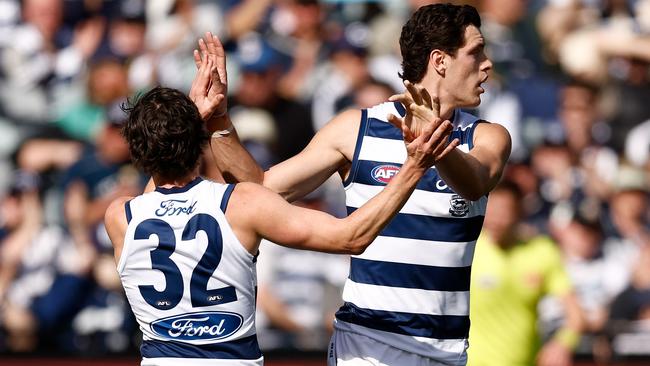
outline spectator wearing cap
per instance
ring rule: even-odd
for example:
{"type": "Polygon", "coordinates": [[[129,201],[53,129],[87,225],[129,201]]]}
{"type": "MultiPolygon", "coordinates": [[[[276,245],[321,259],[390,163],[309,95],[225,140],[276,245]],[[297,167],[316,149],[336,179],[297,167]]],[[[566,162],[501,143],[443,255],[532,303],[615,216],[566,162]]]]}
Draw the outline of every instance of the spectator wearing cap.
{"type": "Polygon", "coordinates": [[[288,61],[285,57],[262,38],[256,35],[251,35],[239,41],[237,54],[241,75],[240,82],[228,103],[231,117],[236,126],[242,140],[252,139],[266,145],[274,156],[261,159],[271,163],[287,159],[298,153],[307,145],[314,133],[312,127],[309,111],[305,106],[282,96],[278,93],[276,87],[278,81],[287,67],[288,61]],[[259,133],[266,130],[264,134],[259,133]]]}

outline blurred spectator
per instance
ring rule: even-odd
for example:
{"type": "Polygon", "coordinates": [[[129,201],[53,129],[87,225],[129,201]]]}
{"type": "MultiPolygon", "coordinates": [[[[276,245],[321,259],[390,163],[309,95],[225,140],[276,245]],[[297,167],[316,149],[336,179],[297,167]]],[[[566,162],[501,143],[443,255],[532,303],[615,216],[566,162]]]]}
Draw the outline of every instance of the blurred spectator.
{"type": "MultiPolygon", "coordinates": [[[[264,242],[261,246],[257,264],[258,272],[258,307],[257,326],[260,346],[265,349],[297,349],[306,351],[325,349],[330,339],[335,312],[340,305],[340,298],[349,261],[346,256],[333,256],[321,253],[295,250],[264,242]]],[[[294,204],[323,211],[326,207],[320,195],[325,191],[321,190],[294,204]]]]}
{"type": "Polygon", "coordinates": [[[89,72],[87,86],[87,99],[75,104],[63,112],[57,123],[66,134],[75,139],[89,142],[94,140],[106,118],[106,110],[110,103],[124,99],[129,93],[129,87],[126,67],[120,62],[114,59],[105,59],[91,65],[89,72]]]}
{"type": "MultiPolygon", "coordinates": [[[[610,187],[615,178],[619,160],[615,152],[604,144],[610,139],[611,129],[600,117],[598,105],[599,101],[598,90],[590,85],[578,82],[570,82],[561,89],[558,115],[563,129],[563,142],[567,147],[572,158],[574,169],[585,178],[580,183],[588,195],[605,200],[610,192],[610,187]]],[[[548,138],[553,139],[552,134],[548,138]]]]}
{"type": "Polygon", "coordinates": [[[286,98],[304,102],[311,100],[315,90],[319,85],[323,62],[327,55],[326,41],[323,24],[325,13],[319,0],[288,0],[276,2],[277,6],[271,15],[270,27],[273,32],[269,39],[278,49],[291,58],[292,62],[285,74],[279,81],[278,92],[286,98]]]}
{"type": "Polygon", "coordinates": [[[556,210],[556,217],[551,219],[553,234],[557,239],[563,254],[569,275],[574,285],[584,316],[584,329],[588,337],[584,337],[579,348],[582,353],[594,354],[595,359],[604,360],[609,358],[609,351],[604,342],[604,333],[609,315],[609,306],[613,300],[625,287],[629,278],[630,265],[626,257],[617,252],[618,248],[611,245],[605,245],[602,230],[597,218],[586,216],[581,211],[567,212],[569,221],[564,224],[556,210]]]}
{"type": "Polygon", "coordinates": [[[608,95],[611,111],[607,117],[608,122],[612,125],[612,138],[609,144],[618,152],[624,151],[625,140],[632,129],[648,119],[650,119],[650,106],[647,101],[650,100],[650,58],[645,60],[635,59],[621,60],[621,73],[620,78],[609,84],[606,90],[608,95]]]}
{"type": "Polygon", "coordinates": [[[9,334],[6,346],[15,351],[25,352],[37,350],[37,346],[42,346],[48,335],[62,325],[67,323],[82,304],[78,302],[77,291],[84,287],[84,281],[79,279],[77,269],[88,265],[83,257],[78,255],[68,235],[58,226],[45,223],[39,195],[36,176],[26,173],[19,173],[10,192],[1,203],[4,226],[7,235],[1,240],[0,251],[2,262],[0,269],[0,303],[2,310],[1,317],[4,330],[9,334]]]}
{"type": "Polygon", "coordinates": [[[248,131],[257,130],[257,140],[268,144],[273,155],[271,162],[283,161],[295,155],[303,149],[314,134],[308,109],[304,106],[294,101],[285,98],[277,93],[275,87],[286,66],[285,57],[257,35],[250,35],[240,41],[238,54],[241,71],[241,82],[228,103],[231,116],[242,136],[242,140],[246,140],[248,131]],[[256,123],[254,130],[246,125],[256,123]],[[263,137],[258,134],[263,131],[268,131],[263,137]]]}
{"type": "Polygon", "coordinates": [[[645,245],[636,260],[630,285],[620,294],[615,298],[612,304],[608,328],[613,350],[619,355],[638,355],[647,353],[647,338],[650,333],[650,246],[645,245]]]}
{"type": "Polygon", "coordinates": [[[12,30],[12,41],[2,53],[1,66],[6,82],[0,84],[0,98],[3,108],[10,117],[18,122],[49,122],[54,119],[56,103],[65,98],[65,88],[73,81],[81,76],[85,61],[91,56],[100,40],[104,24],[97,18],[78,24],[74,30],[62,28],[63,0],[27,0],[22,2],[22,14],[23,22],[12,30]]]}
{"type": "MultiPolygon", "coordinates": [[[[145,183],[143,178],[134,167],[129,164],[129,156],[128,147],[120,132],[121,126],[127,116],[121,109],[121,100],[110,106],[107,115],[108,120],[96,137],[96,146],[84,154],[81,159],[69,168],[64,177],[64,214],[67,226],[78,250],[92,257],[98,253],[109,251],[111,247],[103,227],[103,216],[108,205],[115,197],[134,194],[142,192],[145,183]]],[[[86,269],[91,271],[91,266],[86,269]]]]}
{"type": "Polygon", "coordinates": [[[614,227],[616,236],[628,239],[637,246],[643,246],[650,243],[650,227],[649,223],[650,205],[648,194],[649,187],[647,178],[645,174],[642,170],[631,167],[623,167],[619,172],[615,187],[615,192],[610,199],[610,214],[614,227]]]}
{"type": "Polygon", "coordinates": [[[390,85],[383,82],[371,79],[354,89],[349,93],[339,99],[336,103],[336,110],[341,111],[350,108],[354,108],[358,109],[369,108],[375,105],[385,102],[388,98],[396,93],[396,92],[390,85]]]}
{"type": "MultiPolygon", "coordinates": [[[[615,320],[637,321],[638,320],[650,320],[650,246],[644,246],[639,255],[634,266],[632,279],[629,286],[621,293],[616,297],[612,305],[610,319],[615,320]]],[[[650,331],[650,327],[646,330],[650,331]]]]}
{"type": "Polygon", "coordinates": [[[637,167],[642,168],[646,167],[646,170],[650,171],[650,120],[648,120],[631,129],[626,139],[625,146],[625,159],[637,167]]]}
{"type": "Polygon", "coordinates": [[[312,113],[314,121],[314,129],[319,130],[340,111],[336,110],[336,104],[338,100],[359,87],[369,82],[371,77],[367,63],[367,52],[366,45],[368,41],[364,35],[357,39],[352,34],[344,34],[338,39],[332,42],[328,64],[326,68],[327,72],[314,92],[314,97],[312,105],[312,113]]]}
{"type": "Polygon", "coordinates": [[[532,235],[522,230],[520,219],[522,211],[522,193],[514,183],[503,181],[491,192],[482,235],[477,242],[476,254],[472,267],[470,314],[472,325],[470,329],[469,365],[571,365],[572,351],[579,339],[581,323],[581,310],[574,296],[557,247],[549,238],[532,235]],[[548,295],[558,297],[563,305],[565,320],[561,328],[540,348],[539,331],[537,327],[537,308],[541,299],[548,295]]]}

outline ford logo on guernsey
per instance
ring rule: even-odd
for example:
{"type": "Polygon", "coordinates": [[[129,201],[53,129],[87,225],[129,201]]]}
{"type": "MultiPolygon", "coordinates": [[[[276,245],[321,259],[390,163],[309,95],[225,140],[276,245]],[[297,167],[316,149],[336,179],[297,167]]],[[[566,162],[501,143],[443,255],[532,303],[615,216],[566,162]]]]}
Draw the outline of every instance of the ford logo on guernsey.
{"type": "Polygon", "coordinates": [[[151,328],[153,332],[163,337],[170,339],[187,341],[194,340],[216,340],[228,337],[238,331],[243,323],[243,319],[241,315],[235,313],[214,311],[216,312],[204,312],[190,313],[159,319],[151,323],[151,328]]]}
{"type": "Polygon", "coordinates": [[[374,167],[371,171],[371,177],[376,181],[381,183],[388,184],[393,177],[398,173],[400,168],[394,165],[381,165],[374,167]]]}

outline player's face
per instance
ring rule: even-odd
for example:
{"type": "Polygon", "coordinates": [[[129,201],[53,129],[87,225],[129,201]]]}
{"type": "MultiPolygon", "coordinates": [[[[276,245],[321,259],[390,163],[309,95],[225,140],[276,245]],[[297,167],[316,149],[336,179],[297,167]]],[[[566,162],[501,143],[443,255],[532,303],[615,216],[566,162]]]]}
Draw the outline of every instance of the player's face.
{"type": "Polygon", "coordinates": [[[480,103],[480,96],[484,91],[482,84],[488,79],[488,73],[492,66],[491,62],[487,57],[484,51],[485,42],[483,37],[478,28],[472,25],[468,25],[465,30],[463,46],[458,49],[455,56],[449,56],[449,64],[447,68],[444,80],[446,91],[451,97],[454,104],[459,107],[477,107],[480,103]]]}

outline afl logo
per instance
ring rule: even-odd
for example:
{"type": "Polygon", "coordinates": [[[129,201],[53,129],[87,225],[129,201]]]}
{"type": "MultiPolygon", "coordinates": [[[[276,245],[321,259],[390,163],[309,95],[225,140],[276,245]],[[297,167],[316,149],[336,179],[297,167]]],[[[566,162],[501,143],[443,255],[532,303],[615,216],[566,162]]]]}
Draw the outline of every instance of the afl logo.
{"type": "Polygon", "coordinates": [[[466,200],[459,195],[453,194],[450,200],[450,206],[449,213],[454,217],[462,217],[466,215],[469,211],[469,206],[466,200]]]}
{"type": "Polygon", "coordinates": [[[400,168],[398,166],[390,165],[380,165],[373,168],[371,172],[371,177],[377,182],[386,184],[398,173],[400,168]]]}

